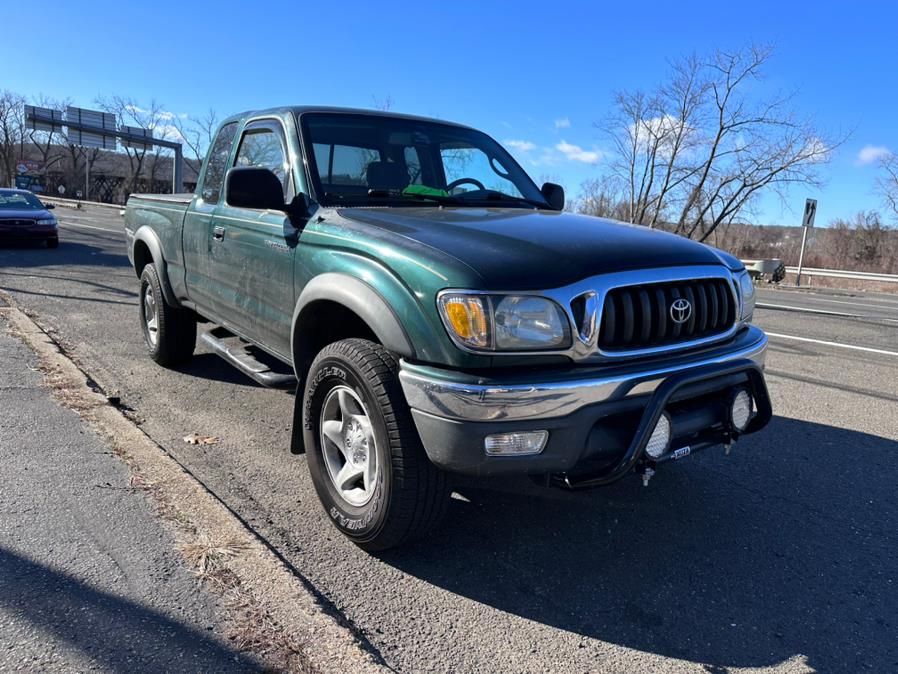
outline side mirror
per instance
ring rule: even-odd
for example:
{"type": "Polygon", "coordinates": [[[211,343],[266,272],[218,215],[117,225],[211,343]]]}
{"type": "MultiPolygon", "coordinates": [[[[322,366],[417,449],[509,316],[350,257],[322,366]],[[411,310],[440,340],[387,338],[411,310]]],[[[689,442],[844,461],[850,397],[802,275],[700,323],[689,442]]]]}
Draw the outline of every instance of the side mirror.
{"type": "Polygon", "coordinates": [[[282,184],[279,178],[269,169],[260,167],[236,167],[228,170],[225,183],[226,203],[231,206],[253,209],[287,211],[282,184]]]}
{"type": "Polygon", "coordinates": [[[564,188],[557,184],[546,182],[543,185],[540,191],[552,210],[560,211],[564,209],[565,203],[565,199],[564,188]]]}
{"type": "Polygon", "coordinates": [[[43,204],[45,209],[48,210],[52,210],[56,208],[56,205],[51,203],[47,203],[49,204],[43,204]]]}

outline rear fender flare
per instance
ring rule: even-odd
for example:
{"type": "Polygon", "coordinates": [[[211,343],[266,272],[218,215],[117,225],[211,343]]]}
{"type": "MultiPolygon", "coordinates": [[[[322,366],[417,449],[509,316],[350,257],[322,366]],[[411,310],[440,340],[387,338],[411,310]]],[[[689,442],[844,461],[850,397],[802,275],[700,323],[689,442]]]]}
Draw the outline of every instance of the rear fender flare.
{"type": "Polygon", "coordinates": [[[171,306],[176,307],[180,306],[171,287],[160,238],[150,226],[144,225],[135,232],[131,251],[136,272],[138,261],[134,252],[139,242],[143,243],[149,250],[152,262],[159,278],[165,300],[171,306]]]}

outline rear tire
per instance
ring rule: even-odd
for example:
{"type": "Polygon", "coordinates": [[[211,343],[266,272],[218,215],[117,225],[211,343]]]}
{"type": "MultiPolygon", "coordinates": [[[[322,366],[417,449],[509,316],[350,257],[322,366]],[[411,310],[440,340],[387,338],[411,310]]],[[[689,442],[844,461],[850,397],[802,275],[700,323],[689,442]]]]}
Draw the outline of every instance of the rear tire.
{"type": "Polygon", "coordinates": [[[54,249],[58,248],[59,244],[58,236],[53,238],[48,238],[46,241],[46,247],[49,249],[54,249]]]}
{"type": "Polygon", "coordinates": [[[170,306],[165,301],[157,271],[152,263],[144,267],[140,280],[139,317],[143,334],[152,359],[159,364],[165,366],[172,366],[183,363],[191,358],[195,349],[197,324],[195,314],[189,310],[170,306]]]}
{"type": "Polygon", "coordinates": [[[398,378],[398,365],[394,357],[382,346],[363,339],[346,339],[325,347],[313,361],[306,382],[303,400],[302,432],[310,474],[321,502],[334,526],[361,548],[371,551],[385,550],[421,537],[437,525],[447,510],[450,492],[446,474],[431,463],[422,446],[398,378]]]}

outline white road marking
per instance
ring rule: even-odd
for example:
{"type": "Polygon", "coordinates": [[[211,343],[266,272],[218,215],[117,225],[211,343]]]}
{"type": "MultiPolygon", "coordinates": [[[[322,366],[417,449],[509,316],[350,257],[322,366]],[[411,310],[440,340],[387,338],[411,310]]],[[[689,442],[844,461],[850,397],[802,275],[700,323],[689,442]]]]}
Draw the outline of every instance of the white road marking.
{"type": "Polygon", "coordinates": [[[123,230],[117,229],[112,229],[99,227],[77,223],[72,223],[63,221],[59,221],[59,225],[69,227],[83,228],[102,231],[110,233],[120,233],[124,234],[123,230]]]}
{"type": "MultiPolygon", "coordinates": [[[[883,309],[898,308],[898,294],[894,297],[885,297],[867,296],[855,301],[837,300],[819,296],[818,294],[810,294],[806,297],[811,301],[815,301],[847,305],[864,308],[883,309]],[[864,303],[869,301],[870,304],[864,303]]],[[[794,293],[786,293],[790,299],[796,299],[794,293]]],[[[777,291],[767,291],[771,293],[777,291]]],[[[780,292],[781,295],[785,293],[780,292]]]]}
{"type": "Polygon", "coordinates": [[[846,313],[842,312],[808,308],[789,305],[785,305],[765,303],[757,303],[756,308],[780,309],[805,313],[810,313],[830,315],[844,317],[866,317],[862,315],[846,313]]]}
{"type": "Polygon", "coordinates": [[[898,357],[898,352],[847,344],[824,340],[767,332],[766,334],[770,337],[818,344],[878,354],[898,357]]]}

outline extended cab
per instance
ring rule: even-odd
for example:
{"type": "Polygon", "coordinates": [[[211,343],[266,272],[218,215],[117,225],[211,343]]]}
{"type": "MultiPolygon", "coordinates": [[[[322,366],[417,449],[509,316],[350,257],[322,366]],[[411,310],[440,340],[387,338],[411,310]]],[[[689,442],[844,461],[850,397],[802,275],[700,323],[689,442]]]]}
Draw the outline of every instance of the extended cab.
{"type": "Polygon", "coordinates": [[[293,107],[241,114],[223,122],[204,161],[195,195],[132,195],[124,216],[130,256],[140,283],[140,322],[151,356],[162,365],[178,365],[193,355],[198,322],[208,325],[202,336],[205,344],[262,385],[297,387],[292,451],[305,453],[316,490],[334,525],[367,550],[395,546],[430,529],[447,507],[450,473],[475,475],[526,474],[547,485],[571,489],[606,485],[634,472],[646,482],[663,463],[711,445],[728,445],[767,424],[772,412],[763,376],[767,336],[751,324],[755,290],[740,261],[712,247],[643,227],[566,213],[562,188],[549,182],[539,189],[509,154],[487,135],[468,127],[410,116],[328,108],[293,107]]]}

